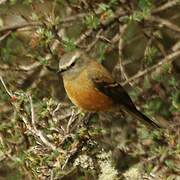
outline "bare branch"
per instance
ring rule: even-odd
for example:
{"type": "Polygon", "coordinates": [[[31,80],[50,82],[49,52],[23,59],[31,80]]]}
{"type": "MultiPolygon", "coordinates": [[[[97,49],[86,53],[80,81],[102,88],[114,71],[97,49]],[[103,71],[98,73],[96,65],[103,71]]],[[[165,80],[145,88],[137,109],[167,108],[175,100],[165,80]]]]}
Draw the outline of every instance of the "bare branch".
{"type": "Polygon", "coordinates": [[[120,33],[119,38],[119,43],[118,47],[119,51],[119,59],[120,69],[123,76],[127,81],[128,79],[128,77],[123,66],[122,61],[122,54],[123,56],[122,51],[124,44],[123,37],[126,30],[128,26],[126,23],[125,25],[121,26],[120,24],[119,27],[119,35],[120,33]]]}
{"type": "Polygon", "coordinates": [[[86,13],[83,13],[79,14],[72,16],[61,19],[62,24],[63,23],[67,22],[74,21],[80,18],[84,18],[86,15],[86,13]]]}
{"type": "Polygon", "coordinates": [[[13,97],[13,95],[8,89],[5,83],[4,82],[3,78],[2,77],[1,75],[0,78],[0,79],[6,91],[10,97],[13,97]]]}
{"type": "Polygon", "coordinates": [[[134,76],[130,78],[126,81],[122,83],[123,86],[130,82],[140,78],[141,77],[152,71],[166,63],[168,63],[168,61],[173,61],[176,57],[180,56],[180,51],[175,51],[177,52],[174,52],[168,55],[158,63],[155,65],[149,68],[145,69],[145,70],[138,73],[134,76]]]}
{"type": "Polygon", "coordinates": [[[172,49],[174,52],[180,49],[180,42],[179,40],[176,44],[175,42],[175,45],[173,45],[172,49]]]}
{"type": "Polygon", "coordinates": [[[180,1],[178,0],[172,0],[174,1],[169,1],[163,5],[160,6],[152,10],[151,13],[157,13],[163,11],[176,5],[180,3],[180,1]]]}
{"type": "Polygon", "coordinates": [[[44,24],[40,22],[27,22],[29,23],[24,23],[20,24],[7,27],[3,28],[0,29],[0,33],[2,33],[8,31],[12,31],[22,28],[29,26],[41,26],[44,24]]]}
{"type": "Polygon", "coordinates": [[[66,134],[69,134],[70,132],[70,127],[75,120],[76,118],[74,116],[75,112],[73,108],[71,116],[68,122],[66,130],[66,134]]]}
{"type": "Polygon", "coordinates": [[[145,19],[150,21],[158,23],[162,26],[165,26],[170,29],[177,32],[180,32],[180,27],[179,27],[176,25],[165,19],[155,16],[150,15],[146,17],[145,18],[145,19]]]}
{"type": "Polygon", "coordinates": [[[31,115],[32,125],[35,130],[37,130],[36,127],[35,121],[35,117],[34,108],[31,95],[28,96],[29,100],[31,109],[31,115]]]}
{"type": "Polygon", "coordinates": [[[86,52],[89,52],[92,48],[97,42],[99,39],[100,35],[103,31],[103,29],[100,29],[97,33],[95,40],[90,44],[88,46],[86,49],[86,52]]]}
{"type": "Polygon", "coordinates": [[[90,36],[90,34],[94,31],[92,30],[88,30],[80,36],[81,37],[77,39],[74,43],[76,45],[80,44],[86,37],[90,36]]]}
{"type": "Polygon", "coordinates": [[[8,32],[4,34],[4,35],[0,37],[0,42],[4,40],[5,38],[11,34],[11,31],[8,31],[8,32]]]}

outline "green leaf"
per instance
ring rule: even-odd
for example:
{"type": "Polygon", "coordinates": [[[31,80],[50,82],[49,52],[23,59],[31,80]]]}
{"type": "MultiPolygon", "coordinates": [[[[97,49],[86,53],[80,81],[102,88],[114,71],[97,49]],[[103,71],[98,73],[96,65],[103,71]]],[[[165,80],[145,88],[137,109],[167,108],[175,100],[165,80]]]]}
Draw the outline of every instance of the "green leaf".
{"type": "Polygon", "coordinates": [[[164,73],[168,72],[168,71],[170,67],[170,65],[168,64],[163,64],[162,68],[163,66],[163,71],[164,73]]]}
{"type": "Polygon", "coordinates": [[[116,0],[110,0],[108,4],[110,7],[118,6],[118,1],[116,0]]]}
{"type": "Polygon", "coordinates": [[[64,39],[63,41],[62,39],[63,45],[63,49],[66,53],[67,52],[74,50],[76,47],[74,43],[74,39],[64,39]]]}
{"type": "Polygon", "coordinates": [[[153,46],[148,48],[147,53],[144,59],[144,60],[148,62],[148,64],[152,64],[153,62],[153,56],[157,53],[157,49],[153,46]]]}
{"type": "Polygon", "coordinates": [[[100,3],[99,6],[98,11],[101,13],[107,10],[108,8],[109,10],[109,5],[104,3],[100,3]]]}
{"type": "Polygon", "coordinates": [[[175,167],[174,168],[174,164],[173,160],[169,159],[165,160],[165,163],[169,168],[174,169],[175,167]]]}
{"type": "Polygon", "coordinates": [[[148,162],[147,173],[150,174],[153,168],[153,164],[149,163],[148,162]]]}
{"type": "Polygon", "coordinates": [[[141,11],[145,12],[149,11],[149,10],[152,5],[152,3],[148,0],[141,0],[138,2],[138,6],[141,10],[141,11]]]}
{"type": "Polygon", "coordinates": [[[179,83],[174,77],[171,77],[168,81],[168,85],[174,87],[174,88],[178,87],[179,83]]]}
{"type": "Polygon", "coordinates": [[[104,43],[100,43],[99,50],[100,48],[100,55],[98,59],[97,60],[99,64],[100,62],[100,65],[103,61],[105,57],[104,58],[105,52],[105,44],[104,43]]]}
{"type": "Polygon", "coordinates": [[[140,12],[138,12],[134,11],[133,14],[128,17],[129,22],[130,21],[134,21],[141,22],[144,18],[143,14],[140,12]]]}
{"type": "Polygon", "coordinates": [[[176,91],[176,92],[172,94],[172,104],[176,109],[180,109],[180,92],[178,91],[176,91]]]}
{"type": "Polygon", "coordinates": [[[85,21],[88,26],[89,29],[96,29],[99,24],[99,19],[92,13],[88,13],[86,16],[86,17],[85,21]]]}

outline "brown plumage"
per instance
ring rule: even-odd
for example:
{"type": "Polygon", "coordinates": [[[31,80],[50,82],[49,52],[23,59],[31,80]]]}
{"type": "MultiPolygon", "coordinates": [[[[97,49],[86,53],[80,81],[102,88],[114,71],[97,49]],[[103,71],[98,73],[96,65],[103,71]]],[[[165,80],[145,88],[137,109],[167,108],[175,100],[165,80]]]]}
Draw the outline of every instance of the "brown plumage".
{"type": "Polygon", "coordinates": [[[159,127],[158,125],[139,111],[138,111],[136,107],[129,96],[120,84],[116,82],[108,71],[100,64],[95,60],[87,56],[87,54],[80,50],[76,50],[66,54],[61,58],[59,66],[59,70],[61,73],[63,78],[64,84],[65,89],[69,97],[74,104],[81,109],[85,111],[91,111],[95,112],[102,111],[117,111],[118,107],[134,116],[137,119],[152,127],[159,127]]]}

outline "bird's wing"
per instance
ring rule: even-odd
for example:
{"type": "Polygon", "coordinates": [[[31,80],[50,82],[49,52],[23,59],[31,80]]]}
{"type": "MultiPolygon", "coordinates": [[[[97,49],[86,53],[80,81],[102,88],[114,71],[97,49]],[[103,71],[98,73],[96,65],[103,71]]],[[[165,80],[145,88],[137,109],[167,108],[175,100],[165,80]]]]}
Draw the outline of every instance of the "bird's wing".
{"type": "Polygon", "coordinates": [[[100,79],[96,78],[91,78],[92,81],[96,88],[98,89],[112,99],[114,99],[112,100],[118,104],[128,107],[128,108],[133,110],[135,108],[136,110],[136,108],[134,104],[129,96],[126,92],[121,85],[114,81],[110,82],[104,81],[100,79]]]}
{"type": "Polygon", "coordinates": [[[139,111],[136,108],[136,107],[132,101],[130,97],[126,92],[121,85],[114,81],[113,80],[111,77],[112,76],[105,76],[104,78],[102,77],[95,77],[89,76],[91,79],[95,87],[112,99],[115,102],[125,108],[125,110],[133,115],[138,119],[144,122],[145,124],[150,125],[153,127],[159,127],[157,124],[143,114],[139,111]]]}

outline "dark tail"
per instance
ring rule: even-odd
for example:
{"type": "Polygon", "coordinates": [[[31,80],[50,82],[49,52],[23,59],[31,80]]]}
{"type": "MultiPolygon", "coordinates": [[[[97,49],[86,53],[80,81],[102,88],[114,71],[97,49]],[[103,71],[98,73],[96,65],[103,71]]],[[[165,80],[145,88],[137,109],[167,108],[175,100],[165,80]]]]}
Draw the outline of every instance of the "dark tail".
{"type": "Polygon", "coordinates": [[[160,128],[160,126],[154,122],[142,113],[135,108],[137,107],[132,108],[134,109],[129,109],[129,107],[124,109],[131,114],[132,114],[132,116],[139,120],[143,123],[150,127],[151,129],[154,128],[160,128]]]}

